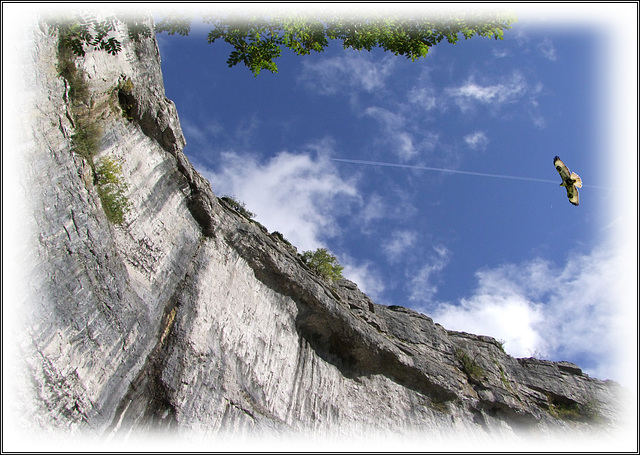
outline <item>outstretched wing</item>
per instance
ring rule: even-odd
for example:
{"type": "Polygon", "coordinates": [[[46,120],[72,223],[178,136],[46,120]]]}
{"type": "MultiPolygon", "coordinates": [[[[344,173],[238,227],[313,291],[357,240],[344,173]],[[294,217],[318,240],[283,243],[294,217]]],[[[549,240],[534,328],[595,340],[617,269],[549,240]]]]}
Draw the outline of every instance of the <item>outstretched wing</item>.
{"type": "Polygon", "coordinates": [[[579,204],[579,196],[578,189],[573,185],[569,185],[565,187],[567,191],[567,196],[571,204],[578,206],[579,204]]]}
{"type": "Polygon", "coordinates": [[[569,169],[562,161],[558,156],[555,156],[554,161],[554,165],[556,169],[560,175],[564,183],[565,182],[571,178],[571,173],[569,169]]]}

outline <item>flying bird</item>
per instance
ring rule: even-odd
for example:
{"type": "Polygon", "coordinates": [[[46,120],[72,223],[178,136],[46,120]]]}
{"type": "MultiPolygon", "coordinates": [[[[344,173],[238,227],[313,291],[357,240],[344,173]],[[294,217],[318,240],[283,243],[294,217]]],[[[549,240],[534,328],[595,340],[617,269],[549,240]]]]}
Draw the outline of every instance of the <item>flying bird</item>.
{"type": "Polygon", "coordinates": [[[576,206],[579,206],[579,197],[578,188],[582,188],[582,180],[575,172],[571,172],[558,156],[554,156],[554,165],[563,180],[560,186],[566,186],[567,196],[570,203],[576,206]]]}

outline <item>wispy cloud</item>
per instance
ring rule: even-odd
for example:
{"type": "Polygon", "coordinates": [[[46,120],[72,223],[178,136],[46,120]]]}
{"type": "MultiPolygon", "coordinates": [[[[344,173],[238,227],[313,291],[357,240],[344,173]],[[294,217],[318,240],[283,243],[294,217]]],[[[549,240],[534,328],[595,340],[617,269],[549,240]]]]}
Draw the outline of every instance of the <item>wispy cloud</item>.
{"type": "MultiPolygon", "coordinates": [[[[336,219],[340,206],[348,211],[350,203],[360,204],[360,197],[354,184],[341,178],[326,154],[296,153],[282,152],[262,164],[253,157],[233,152],[222,153],[222,165],[219,171],[202,171],[211,183],[215,192],[222,194],[231,194],[246,203],[248,209],[257,214],[256,219],[270,229],[279,231],[290,241],[300,249],[305,250],[314,249],[325,244],[327,239],[340,233],[336,219]]],[[[326,144],[316,144],[317,148],[324,148],[326,144]]]]}
{"type": "Polygon", "coordinates": [[[422,110],[427,111],[431,111],[437,107],[438,99],[436,91],[433,87],[417,86],[410,89],[407,93],[407,97],[410,103],[419,106],[422,110]]]}
{"type": "Polygon", "coordinates": [[[548,38],[544,38],[538,45],[538,49],[543,56],[551,61],[557,61],[557,56],[555,47],[552,41],[548,38]]]}
{"type": "Polygon", "coordinates": [[[489,140],[485,133],[482,131],[477,131],[473,133],[465,136],[464,135],[464,140],[467,145],[473,150],[484,150],[488,146],[489,140]]]}
{"type": "Polygon", "coordinates": [[[362,221],[364,226],[368,226],[372,222],[385,218],[387,214],[387,209],[385,205],[384,198],[380,194],[374,193],[368,196],[368,200],[365,204],[361,212],[360,218],[362,221]]]}
{"type": "Polygon", "coordinates": [[[377,268],[371,263],[358,264],[354,259],[343,255],[339,257],[339,261],[344,268],[343,273],[344,277],[356,283],[361,291],[365,293],[377,303],[381,303],[381,296],[385,289],[384,280],[377,268]]]}
{"type": "Polygon", "coordinates": [[[406,128],[406,117],[400,113],[376,106],[372,106],[364,109],[364,115],[370,116],[378,120],[386,130],[395,131],[406,128]]]}
{"type": "Polygon", "coordinates": [[[379,145],[383,145],[402,162],[409,162],[418,158],[423,158],[432,152],[440,145],[438,133],[425,128],[424,123],[411,114],[415,113],[406,105],[398,103],[393,110],[378,106],[370,106],[363,111],[363,115],[375,119],[379,124],[378,134],[375,140],[379,145]]]}
{"type": "Polygon", "coordinates": [[[222,148],[233,150],[241,150],[246,152],[255,148],[259,134],[259,130],[264,127],[264,122],[255,114],[249,115],[235,126],[235,128],[227,130],[222,122],[214,114],[205,120],[201,119],[192,119],[185,115],[180,118],[181,126],[189,148],[198,150],[199,157],[215,154],[222,148]]]}
{"type": "Polygon", "coordinates": [[[376,119],[382,127],[383,132],[382,139],[391,146],[391,151],[403,161],[407,161],[417,156],[419,152],[414,142],[414,137],[408,129],[410,128],[407,117],[399,112],[393,112],[384,108],[375,106],[365,109],[364,115],[370,116],[376,119]]]}
{"type": "Polygon", "coordinates": [[[538,100],[544,89],[541,83],[530,82],[521,72],[516,70],[509,75],[501,77],[498,82],[478,81],[475,76],[471,76],[461,85],[445,88],[443,98],[440,104],[452,103],[464,113],[473,112],[480,106],[486,107],[492,115],[507,112],[513,113],[513,109],[506,111],[508,105],[516,106],[519,112],[526,112],[534,125],[540,128],[544,127],[545,122],[540,112],[538,100]]]}
{"type": "Polygon", "coordinates": [[[415,244],[417,240],[417,236],[416,232],[407,230],[398,230],[391,233],[389,240],[383,243],[382,247],[386,256],[390,262],[397,262],[407,250],[415,244]]]}
{"type": "Polygon", "coordinates": [[[181,127],[187,141],[194,141],[199,144],[207,143],[207,136],[205,131],[185,117],[186,118],[181,118],[181,127]]]}
{"type": "Polygon", "coordinates": [[[410,290],[409,300],[421,304],[428,304],[432,303],[437,292],[439,279],[439,273],[449,264],[451,253],[446,247],[440,245],[434,247],[432,252],[425,258],[422,266],[419,270],[417,274],[412,277],[409,282],[410,290]]]}
{"type": "Polygon", "coordinates": [[[497,106],[508,103],[512,103],[522,98],[527,90],[527,81],[521,73],[516,71],[507,79],[500,83],[489,85],[476,82],[474,77],[469,78],[465,83],[457,87],[452,87],[445,89],[445,94],[452,98],[455,103],[461,110],[466,111],[476,103],[485,104],[489,104],[493,106],[497,106]]]}
{"type": "Polygon", "coordinates": [[[370,92],[384,88],[386,80],[391,74],[396,61],[388,55],[379,61],[375,61],[371,54],[354,51],[345,50],[345,53],[339,56],[326,58],[313,62],[303,61],[300,80],[306,87],[322,95],[333,95],[347,91],[356,90],[370,92]]]}
{"type": "Polygon", "coordinates": [[[539,104],[537,99],[539,95],[543,93],[544,89],[543,85],[540,82],[531,88],[529,95],[529,102],[527,108],[530,117],[536,127],[540,128],[544,128],[546,122],[544,118],[540,112],[539,104]]]}
{"type": "Polygon", "coordinates": [[[254,113],[254,114],[243,119],[236,127],[231,139],[233,144],[240,147],[244,150],[248,150],[255,145],[255,140],[259,130],[263,124],[263,120],[254,113]]]}

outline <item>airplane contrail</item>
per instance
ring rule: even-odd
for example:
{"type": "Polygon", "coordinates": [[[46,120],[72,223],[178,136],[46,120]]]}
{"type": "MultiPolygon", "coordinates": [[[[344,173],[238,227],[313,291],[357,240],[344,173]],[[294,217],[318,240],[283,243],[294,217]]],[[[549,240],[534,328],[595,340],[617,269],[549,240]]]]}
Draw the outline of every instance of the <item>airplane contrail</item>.
{"type": "Polygon", "coordinates": [[[360,160],[346,159],[331,158],[331,160],[336,161],[357,164],[380,166],[406,168],[411,169],[435,171],[450,173],[498,178],[507,179],[532,181],[558,184],[558,180],[550,180],[526,177],[505,175],[458,170],[412,165],[360,160]]]}

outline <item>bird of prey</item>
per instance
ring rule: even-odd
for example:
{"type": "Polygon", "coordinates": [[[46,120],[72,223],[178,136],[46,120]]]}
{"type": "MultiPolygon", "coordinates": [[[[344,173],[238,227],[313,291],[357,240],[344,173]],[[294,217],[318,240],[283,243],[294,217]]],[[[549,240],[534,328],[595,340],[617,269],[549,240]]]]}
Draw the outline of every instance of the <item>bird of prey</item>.
{"type": "Polygon", "coordinates": [[[566,187],[567,195],[570,203],[576,206],[579,206],[579,199],[578,188],[582,188],[582,180],[575,172],[571,172],[558,156],[554,156],[554,165],[562,179],[562,183],[559,185],[566,187]]]}

